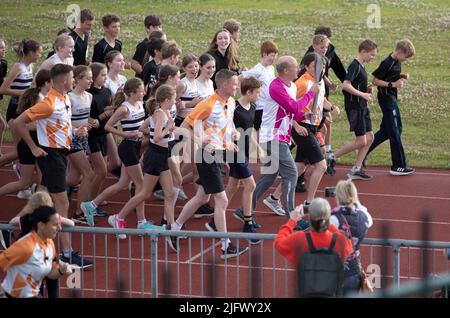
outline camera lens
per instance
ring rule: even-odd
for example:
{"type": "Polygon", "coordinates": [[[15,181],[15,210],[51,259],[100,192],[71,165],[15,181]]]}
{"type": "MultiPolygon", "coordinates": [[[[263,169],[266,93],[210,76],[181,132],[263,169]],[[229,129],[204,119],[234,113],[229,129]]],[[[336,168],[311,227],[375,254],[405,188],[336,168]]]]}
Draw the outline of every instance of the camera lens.
{"type": "Polygon", "coordinates": [[[332,187],[326,187],[325,190],[325,197],[335,197],[336,193],[336,188],[332,187]]]}

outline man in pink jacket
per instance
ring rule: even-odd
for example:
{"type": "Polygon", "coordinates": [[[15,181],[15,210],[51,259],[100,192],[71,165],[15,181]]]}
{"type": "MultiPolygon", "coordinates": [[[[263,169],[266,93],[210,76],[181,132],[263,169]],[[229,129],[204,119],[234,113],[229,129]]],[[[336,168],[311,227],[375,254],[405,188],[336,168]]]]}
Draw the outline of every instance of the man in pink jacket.
{"type": "Polygon", "coordinates": [[[313,101],[315,95],[318,91],[318,87],[316,83],[301,99],[296,100],[296,86],[292,81],[296,79],[298,71],[298,64],[295,58],[291,56],[284,56],[279,58],[278,62],[276,66],[278,75],[271,83],[269,87],[269,92],[270,98],[268,102],[264,107],[260,132],[259,142],[262,148],[267,151],[269,161],[262,167],[261,176],[257,182],[255,191],[253,197],[252,208],[255,209],[258,200],[274,182],[278,174],[282,177],[282,193],[281,200],[285,210],[288,214],[294,211],[295,203],[295,188],[297,180],[297,170],[293,159],[290,152],[291,123],[292,119],[297,120],[304,119],[305,114],[305,110],[309,103],[313,101]]]}

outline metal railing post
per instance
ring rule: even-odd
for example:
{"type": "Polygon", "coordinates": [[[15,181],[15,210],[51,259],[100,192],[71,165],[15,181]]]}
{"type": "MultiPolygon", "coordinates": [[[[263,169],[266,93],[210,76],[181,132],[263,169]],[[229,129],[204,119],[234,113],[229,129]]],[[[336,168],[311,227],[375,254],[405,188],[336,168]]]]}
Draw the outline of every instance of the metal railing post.
{"type": "Polygon", "coordinates": [[[158,268],[157,270],[158,264],[158,260],[157,247],[158,239],[156,235],[151,235],[151,288],[152,298],[158,298],[158,268]]]}
{"type": "Polygon", "coordinates": [[[393,252],[393,285],[397,287],[401,286],[400,285],[400,244],[394,243],[392,244],[393,252]]]}

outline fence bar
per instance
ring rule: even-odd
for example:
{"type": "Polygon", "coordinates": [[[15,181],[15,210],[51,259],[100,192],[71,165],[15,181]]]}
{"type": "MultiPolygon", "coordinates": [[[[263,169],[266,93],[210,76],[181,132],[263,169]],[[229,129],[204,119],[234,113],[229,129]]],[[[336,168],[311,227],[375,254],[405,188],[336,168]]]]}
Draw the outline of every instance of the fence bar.
{"type": "MultiPolygon", "coordinates": [[[[92,247],[93,253],[93,266],[96,266],[96,233],[93,233],[93,243],[92,247]]],[[[93,287],[94,297],[95,299],[97,295],[96,284],[96,272],[97,271],[93,270],[93,276],[92,274],[93,280],[93,287]]]]}
{"type": "Polygon", "coordinates": [[[393,252],[393,282],[394,286],[399,286],[400,284],[400,246],[396,245],[395,244],[392,248],[393,252]]]}
{"type": "MultiPolygon", "coordinates": [[[[205,247],[204,238],[212,239],[214,245],[211,249],[213,262],[215,264],[216,251],[214,247],[216,240],[220,243],[221,239],[236,239],[238,248],[240,240],[260,239],[264,242],[260,246],[261,254],[257,258],[249,257],[249,263],[243,263],[239,256],[236,260],[236,293],[230,291],[229,286],[225,285],[225,297],[232,296],[243,297],[240,293],[241,273],[239,267],[249,265],[248,277],[249,286],[253,286],[256,280],[259,284],[257,291],[253,290],[251,294],[264,296],[264,287],[269,288],[268,283],[263,285],[264,271],[264,263],[262,265],[260,276],[253,272],[259,260],[262,264],[264,259],[263,249],[266,240],[274,240],[275,234],[223,233],[217,232],[191,231],[146,230],[78,227],[62,229],[69,235],[69,242],[81,243],[80,251],[83,257],[92,249],[94,266],[93,279],[92,285],[85,281],[87,272],[80,273],[81,281],[81,289],[73,290],[80,295],[88,297],[106,296],[115,297],[110,293],[117,288],[111,289],[110,281],[116,271],[119,280],[121,271],[120,262],[121,258],[118,238],[114,237],[117,243],[116,250],[116,268],[109,269],[109,260],[115,260],[109,254],[108,243],[112,242],[108,235],[126,234],[132,236],[140,235],[141,241],[141,293],[144,297],[147,293],[145,286],[147,281],[151,280],[151,297],[159,297],[158,270],[158,253],[159,236],[166,237],[170,235],[175,237],[188,236],[189,258],[192,258],[192,238],[199,238],[201,251],[205,247]],[[105,264],[104,269],[105,275],[96,275],[96,269],[101,270],[99,266],[103,257],[97,255],[97,241],[102,242],[101,238],[97,239],[97,234],[104,234],[104,256],[105,264]],[[145,255],[144,240],[148,236],[151,240],[151,276],[145,279],[145,264],[148,260],[145,255]],[[85,247],[85,233],[93,236],[93,245],[91,249],[85,247]],[[104,289],[98,287],[96,280],[100,276],[105,279],[104,289]],[[77,235],[75,240],[73,234],[77,235]]],[[[432,242],[392,239],[371,239],[363,240],[362,245],[368,245],[371,263],[376,262],[375,248],[382,248],[390,247],[391,251],[388,255],[393,257],[388,266],[392,266],[392,272],[393,286],[399,287],[401,277],[422,276],[414,274],[416,269],[412,267],[417,249],[420,254],[418,258],[423,274],[427,272],[424,267],[429,266],[433,273],[440,268],[441,261],[435,257],[443,257],[443,269],[449,271],[448,250],[450,246],[450,242],[432,242]],[[407,248],[407,264],[401,265],[400,253],[403,248],[407,248]],[[428,264],[424,254],[432,253],[431,264],[428,264]],[[436,250],[443,250],[443,254],[436,250]]],[[[272,255],[272,272],[272,295],[268,294],[269,297],[286,297],[290,295],[291,281],[290,277],[294,270],[284,259],[277,257],[276,249],[272,249],[272,255]],[[284,284],[280,281],[282,276],[284,280],[284,284]],[[278,271],[282,271],[278,277],[278,271]]],[[[192,277],[195,273],[192,262],[180,264],[180,253],[170,261],[177,269],[177,296],[181,297],[181,288],[184,296],[186,289],[189,295],[193,296],[193,284],[192,277]],[[189,277],[181,282],[181,275],[180,268],[186,269],[189,277]]],[[[133,295],[133,262],[132,239],[130,236],[127,246],[129,250],[125,257],[129,258],[122,263],[129,266],[128,275],[124,272],[129,281],[129,295],[133,295]]],[[[204,265],[208,260],[200,253],[200,266],[201,296],[212,296],[204,293],[205,284],[211,283],[204,279],[204,265]]],[[[235,270],[228,259],[217,265],[220,270],[225,269],[225,278],[229,279],[231,270],[235,270]]],[[[18,230],[17,226],[6,224],[0,224],[0,230],[6,230],[12,233],[18,230]]],[[[164,240],[165,246],[165,268],[169,270],[169,260],[166,240],[164,240]]],[[[250,245],[249,255],[253,254],[255,246],[250,245]]],[[[62,249],[61,243],[58,239],[57,246],[62,249]]],[[[214,287],[212,291],[215,295],[216,291],[214,287]]],[[[213,279],[212,284],[216,284],[213,279]]]]}
{"type": "Polygon", "coordinates": [[[132,248],[131,241],[132,237],[130,236],[128,236],[128,240],[129,258],[129,271],[128,269],[129,277],[128,275],[129,283],[129,298],[133,297],[132,296],[132,285],[133,287],[132,280],[132,248]]]}
{"type": "Polygon", "coordinates": [[[158,264],[157,249],[158,238],[155,235],[151,235],[151,290],[152,298],[157,298],[158,296],[158,272],[157,268],[158,264]]]}

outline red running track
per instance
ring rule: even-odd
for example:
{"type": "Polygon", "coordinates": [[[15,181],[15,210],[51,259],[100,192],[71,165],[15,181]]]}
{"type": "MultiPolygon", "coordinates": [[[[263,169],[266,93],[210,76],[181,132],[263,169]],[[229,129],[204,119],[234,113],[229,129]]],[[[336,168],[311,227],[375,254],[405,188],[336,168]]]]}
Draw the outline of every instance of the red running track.
{"type": "MultiPolygon", "coordinates": [[[[261,245],[251,246],[251,252],[243,254],[238,260],[233,258],[225,262],[219,258],[220,244],[218,240],[204,239],[181,240],[181,251],[177,256],[160,237],[158,245],[158,280],[159,296],[176,295],[195,297],[204,296],[247,297],[251,296],[274,297],[295,296],[295,272],[273,249],[273,242],[269,241],[261,245]],[[213,262],[217,265],[214,273],[208,263],[213,262]],[[163,274],[167,268],[171,272],[169,276],[163,274]]],[[[414,175],[398,177],[390,176],[386,167],[369,167],[367,172],[375,177],[372,181],[356,181],[360,200],[368,209],[375,223],[368,233],[369,238],[381,238],[384,224],[388,227],[389,238],[412,240],[422,240],[423,213],[428,210],[428,223],[431,241],[450,241],[450,170],[418,169],[414,175]]],[[[123,280],[126,297],[151,297],[151,250],[149,238],[129,237],[121,242],[112,237],[84,235],[82,241],[78,235],[72,235],[73,247],[94,260],[95,268],[82,272],[83,297],[117,297],[117,276],[123,280]]],[[[403,249],[401,255],[401,279],[421,277],[421,251],[417,249],[403,249]]],[[[258,223],[263,224],[260,233],[276,233],[286,219],[271,212],[260,200],[255,212],[258,223]]],[[[15,195],[0,197],[1,220],[6,221],[14,216],[27,202],[17,199],[15,195]]],[[[241,205],[239,191],[229,204],[227,218],[229,232],[241,232],[242,224],[232,216],[234,209],[241,205]]],[[[146,202],[146,217],[158,224],[163,212],[163,201],[152,198],[146,202]]],[[[324,175],[317,196],[323,196],[324,187],[334,186],[341,179],[345,178],[349,167],[339,166],[334,177],[324,175]]],[[[363,265],[381,263],[382,248],[364,246],[362,250],[363,265]]],[[[125,190],[107,201],[109,205],[102,207],[111,214],[117,212],[129,198],[125,190]]],[[[436,272],[448,269],[448,261],[443,258],[442,251],[433,251],[435,261],[429,261],[430,269],[436,272]]],[[[16,179],[11,167],[0,168],[1,185],[16,179]]],[[[187,222],[188,230],[205,230],[204,225],[208,218],[192,219],[187,222]]],[[[381,274],[389,279],[392,274],[391,255],[386,270],[381,274]]],[[[126,227],[134,227],[136,223],[135,215],[130,215],[126,227]]],[[[108,227],[106,218],[97,218],[97,226],[108,227]]],[[[302,203],[306,195],[302,193],[296,195],[296,204],[302,203]]],[[[186,195],[193,196],[193,186],[185,186],[186,195]]],[[[177,201],[176,214],[182,209],[183,202],[177,201]]],[[[62,282],[62,294],[67,295],[66,283],[62,282]]],[[[105,186],[114,182],[114,177],[108,177],[105,186]]],[[[71,204],[71,212],[75,209],[76,195],[71,204]]],[[[244,240],[239,241],[243,247],[249,244],[244,240]]],[[[254,172],[257,180],[259,172],[255,166],[254,172]]],[[[330,200],[330,205],[335,206],[334,200],[330,200]]],[[[390,249],[384,249],[390,255],[390,249]]]]}

